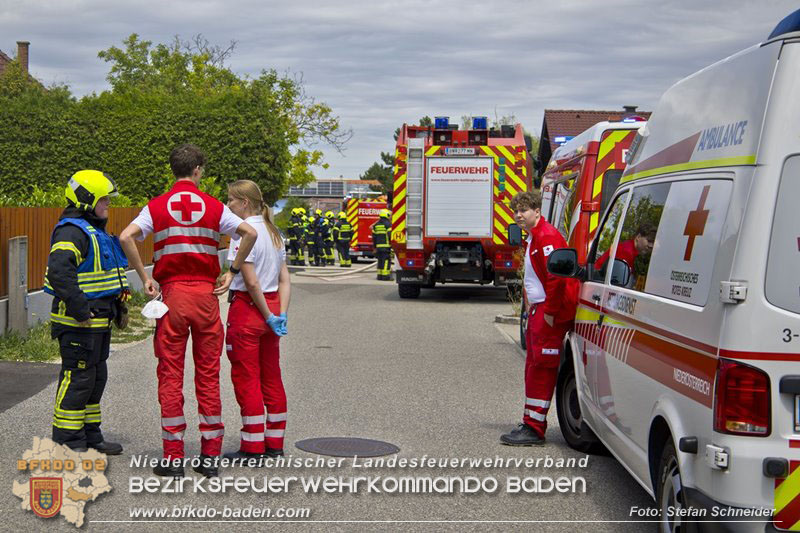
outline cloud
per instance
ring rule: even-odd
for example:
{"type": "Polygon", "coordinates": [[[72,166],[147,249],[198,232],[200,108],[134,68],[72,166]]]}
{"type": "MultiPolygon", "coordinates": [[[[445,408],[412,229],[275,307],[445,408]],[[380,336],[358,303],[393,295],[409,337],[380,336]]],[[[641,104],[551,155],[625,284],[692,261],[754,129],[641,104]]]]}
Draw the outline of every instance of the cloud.
{"type": "Polygon", "coordinates": [[[456,122],[463,115],[514,115],[530,131],[539,132],[544,108],[617,109],[624,105],[637,105],[644,110],[653,110],[662,92],[681,78],[766,38],[777,23],[796,8],[794,1],[778,0],[754,3],[747,0],[673,1],[568,1],[553,5],[521,0],[462,2],[439,0],[397,2],[388,0],[327,2],[322,0],[289,1],[155,0],[122,1],[56,0],[21,2],[0,0],[0,33],[9,41],[0,41],[0,50],[14,54],[17,40],[30,40],[30,71],[45,83],[67,83],[77,96],[105,90],[108,65],[97,57],[97,52],[117,44],[133,32],[155,43],[170,42],[176,34],[186,39],[200,32],[214,44],[238,43],[229,65],[238,73],[256,76],[263,68],[302,73],[309,95],[332,106],[344,126],[355,131],[344,155],[327,150],[328,169],[317,172],[320,177],[356,177],[377,160],[381,151],[393,151],[393,131],[404,122],[414,122],[422,116],[449,115],[456,122]]]}

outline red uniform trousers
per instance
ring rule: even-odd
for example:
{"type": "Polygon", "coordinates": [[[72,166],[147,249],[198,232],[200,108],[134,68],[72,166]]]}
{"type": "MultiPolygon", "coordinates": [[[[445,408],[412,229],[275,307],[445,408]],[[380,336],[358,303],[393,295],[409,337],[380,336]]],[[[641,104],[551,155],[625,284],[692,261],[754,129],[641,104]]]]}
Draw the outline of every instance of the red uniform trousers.
{"type": "MultiPolygon", "coordinates": [[[[267,323],[247,292],[236,291],[229,311],[227,327],[226,348],[231,364],[231,375],[242,418],[240,451],[263,454],[265,448],[282,450],[287,417],[287,401],[281,377],[279,340],[267,323]]],[[[269,309],[274,314],[280,314],[280,300],[277,292],[263,293],[269,309]]]]}
{"type": "Polygon", "coordinates": [[[543,306],[538,306],[529,321],[526,337],[527,354],[525,368],[525,402],[523,422],[533,428],[539,436],[544,437],[547,426],[546,418],[548,413],[557,379],[563,339],[573,321],[556,322],[550,327],[544,319],[543,306]]]}
{"type": "Polygon", "coordinates": [[[170,310],[157,322],[154,342],[155,354],[158,359],[157,373],[159,402],[161,406],[161,420],[164,457],[184,458],[184,445],[183,438],[186,427],[183,408],[184,404],[183,387],[185,352],[190,330],[192,338],[192,351],[195,368],[194,378],[200,422],[199,427],[201,434],[201,454],[217,457],[221,451],[224,429],[221,418],[221,406],[219,382],[220,362],[224,333],[220,318],[218,298],[212,293],[214,286],[212,282],[196,281],[177,281],[164,284],[161,288],[164,302],[170,310]]]}

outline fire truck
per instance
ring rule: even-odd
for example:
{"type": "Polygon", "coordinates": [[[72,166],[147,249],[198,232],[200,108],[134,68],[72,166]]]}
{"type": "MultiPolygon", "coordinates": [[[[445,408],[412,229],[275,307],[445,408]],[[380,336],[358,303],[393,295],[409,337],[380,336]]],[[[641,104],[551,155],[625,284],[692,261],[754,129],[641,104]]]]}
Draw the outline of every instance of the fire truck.
{"type": "Polygon", "coordinates": [[[473,117],[471,129],[462,130],[456,125],[450,125],[448,117],[436,117],[433,127],[403,125],[397,140],[394,171],[391,244],[396,257],[396,278],[400,298],[417,298],[422,287],[431,288],[437,283],[472,283],[504,286],[512,282],[519,282],[517,273],[520,263],[519,248],[509,244],[509,226],[516,227],[509,204],[513,196],[532,187],[532,165],[521,124],[503,126],[499,129],[488,129],[486,117],[473,117]]]}
{"type": "Polygon", "coordinates": [[[371,227],[378,219],[381,210],[387,208],[386,198],[377,192],[372,195],[364,192],[344,199],[342,208],[353,231],[350,247],[350,255],[354,258],[375,256],[373,247],[371,227]]]}

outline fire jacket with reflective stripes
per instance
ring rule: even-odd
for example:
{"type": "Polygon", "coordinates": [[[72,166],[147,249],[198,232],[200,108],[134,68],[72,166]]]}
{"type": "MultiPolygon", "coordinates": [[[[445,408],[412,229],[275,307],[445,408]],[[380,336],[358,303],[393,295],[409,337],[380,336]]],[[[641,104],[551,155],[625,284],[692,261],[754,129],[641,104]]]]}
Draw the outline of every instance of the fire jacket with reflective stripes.
{"type": "Polygon", "coordinates": [[[390,248],[389,233],[391,226],[389,221],[385,217],[381,217],[372,227],[373,245],[377,248],[390,248]]]}
{"type": "Polygon", "coordinates": [[[194,183],[187,181],[177,181],[170,191],[150,201],[148,207],[153,221],[154,235],[154,262],[153,278],[161,284],[176,281],[206,281],[215,282],[220,272],[218,253],[220,224],[224,207],[219,200],[199,190],[194,183]]]}
{"type": "Polygon", "coordinates": [[[352,227],[348,221],[340,220],[336,224],[336,233],[338,241],[350,242],[352,237],[352,227]]]}
{"type": "Polygon", "coordinates": [[[109,235],[83,218],[62,218],[56,226],[51,237],[51,248],[45,279],[44,292],[55,296],[51,312],[51,323],[72,328],[86,328],[78,323],[90,319],[90,312],[96,316],[90,320],[88,328],[107,328],[112,314],[111,303],[123,290],[129,289],[125,272],[128,262],[117,238],[109,235]]]}

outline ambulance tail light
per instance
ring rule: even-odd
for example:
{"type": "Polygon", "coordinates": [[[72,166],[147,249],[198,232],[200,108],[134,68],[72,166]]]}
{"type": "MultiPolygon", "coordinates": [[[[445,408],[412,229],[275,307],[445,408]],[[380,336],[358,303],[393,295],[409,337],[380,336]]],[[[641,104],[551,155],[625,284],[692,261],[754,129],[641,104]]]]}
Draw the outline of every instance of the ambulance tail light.
{"type": "Polygon", "coordinates": [[[768,436],[770,432],[770,384],[768,375],[759,369],[733,361],[720,358],[718,364],[714,406],[714,430],[721,433],[754,436],[768,436]]]}

